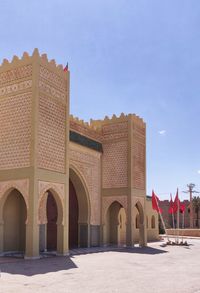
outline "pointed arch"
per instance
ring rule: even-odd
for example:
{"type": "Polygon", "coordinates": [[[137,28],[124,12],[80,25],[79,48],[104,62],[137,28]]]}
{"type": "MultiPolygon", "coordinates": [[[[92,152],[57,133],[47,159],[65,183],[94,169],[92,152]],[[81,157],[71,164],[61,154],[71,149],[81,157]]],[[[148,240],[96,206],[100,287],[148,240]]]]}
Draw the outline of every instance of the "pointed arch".
{"type": "Polygon", "coordinates": [[[56,202],[58,210],[58,216],[57,223],[59,224],[63,224],[63,198],[60,196],[59,191],[60,190],[56,190],[55,186],[53,184],[49,183],[42,191],[39,198],[38,203],[38,223],[41,224],[46,224],[47,222],[46,204],[47,204],[48,191],[52,193],[56,202]]]}
{"type": "Polygon", "coordinates": [[[69,208],[69,247],[88,247],[90,244],[90,229],[91,209],[91,205],[89,193],[89,189],[87,183],[83,174],[79,168],[73,164],[70,164],[69,173],[69,206],[73,207],[74,210],[72,214],[71,208],[69,208]]]}
{"type": "Polygon", "coordinates": [[[22,193],[17,189],[11,186],[5,193],[1,199],[0,206],[1,207],[0,214],[0,218],[2,225],[2,234],[0,246],[0,250],[5,251],[3,252],[10,251],[19,251],[24,253],[26,248],[26,221],[28,212],[26,202],[24,197],[22,193]]]}
{"type": "Polygon", "coordinates": [[[136,221],[138,222],[136,222],[139,229],[139,245],[142,246],[146,246],[146,231],[145,226],[146,228],[146,224],[145,222],[146,218],[144,214],[144,210],[143,206],[139,200],[138,200],[135,205],[136,210],[137,212],[136,216],[137,220],[136,221]]]}
{"type": "Polygon", "coordinates": [[[5,188],[1,190],[0,205],[0,223],[3,222],[3,209],[6,201],[11,192],[15,190],[19,192],[23,198],[24,202],[25,202],[27,214],[26,218],[26,222],[27,224],[28,214],[28,202],[27,198],[24,194],[23,190],[16,184],[10,183],[10,184],[4,187],[5,188]]]}
{"type": "Polygon", "coordinates": [[[116,245],[126,245],[126,211],[123,205],[116,199],[114,199],[107,208],[106,211],[105,221],[103,235],[103,243],[109,245],[109,244],[116,245]]]}

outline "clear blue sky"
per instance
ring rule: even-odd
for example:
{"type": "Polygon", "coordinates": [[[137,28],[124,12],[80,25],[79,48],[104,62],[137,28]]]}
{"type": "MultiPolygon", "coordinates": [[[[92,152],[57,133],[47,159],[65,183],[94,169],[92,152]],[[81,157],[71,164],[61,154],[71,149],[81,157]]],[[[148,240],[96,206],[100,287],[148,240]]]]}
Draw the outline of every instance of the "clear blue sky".
{"type": "MultiPolygon", "coordinates": [[[[181,190],[186,189],[186,184],[194,182],[200,190],[200,41],[200,0],[194,0],[136,0],[47,0],[23,0],[13,1],[1,0],[0,11],[0,61],[7,57],[10,61],[13,55],[21,56],[24,51],[31,53],[36,46],[43,53],[47,53],[49,58],[54,58],[59,65],[69,63],[71,74],[71,113],[86,120],[93,118],[102,118],[106,115],[125,113],[135,113],[141,116],[147,124],[147,193],[151,194],[152,187],[161,198],[168,198],[170,192],[175,193],[177,187],[181,190]]],[[[188,196],[181,193],[181,199],[188,196]]]]}

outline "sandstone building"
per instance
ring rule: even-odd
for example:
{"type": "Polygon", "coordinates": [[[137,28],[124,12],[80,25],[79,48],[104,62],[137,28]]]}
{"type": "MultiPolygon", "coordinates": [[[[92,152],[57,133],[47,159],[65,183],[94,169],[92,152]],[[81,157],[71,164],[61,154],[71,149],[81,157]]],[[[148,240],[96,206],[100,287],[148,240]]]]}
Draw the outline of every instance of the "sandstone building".
{"type": "Polygon", "coordinates": [[[46,54],[40,56],[36,48],[30,57],[26,52],[20,60],[16,55],[10,63],[5,58],[0,68],[0,254],[10,251],[23,251],[26,258],[38,258],[40,251],[55,250],[59,254],[67,254],[70,248],[115,244],[132,246],[139,241],[140,245],[147,245],[147,240],[155,240],[158,236],[157,214],[151,209],[151,202],[146,199],[146,130],[144,121],[135,115],[123,115],[102,120],[91,120],[89,124],[75,118],[69,114],[69,71],[64,72],[62,66],[57,66],[54,60],[48,61],[46,54]]]}

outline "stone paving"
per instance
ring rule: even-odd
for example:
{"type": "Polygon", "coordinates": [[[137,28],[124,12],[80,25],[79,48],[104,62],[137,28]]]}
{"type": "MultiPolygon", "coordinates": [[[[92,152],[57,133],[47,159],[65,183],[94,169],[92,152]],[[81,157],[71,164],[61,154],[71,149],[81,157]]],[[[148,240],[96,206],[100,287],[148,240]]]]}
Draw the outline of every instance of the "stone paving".
{"type": "Polygon", "coordinates": [[[80,293],[117,292],[124,293],[129,292],[144,293],[149,292],[154,293],[167,292],[200,293],[200,239],[188,239],[189,247],[164,246],[164,242],[150,243],[147,248],[142,248],[136,247],[131,249],[125,248],[100,248],[82,249],[72,250],[70,257],[49,257],[34,261],[11,258],[1,258],[0,265],[1,272],[0,281],[0,293],[33,292],[58,293],[69,293],[74,292],[80,293]]]}

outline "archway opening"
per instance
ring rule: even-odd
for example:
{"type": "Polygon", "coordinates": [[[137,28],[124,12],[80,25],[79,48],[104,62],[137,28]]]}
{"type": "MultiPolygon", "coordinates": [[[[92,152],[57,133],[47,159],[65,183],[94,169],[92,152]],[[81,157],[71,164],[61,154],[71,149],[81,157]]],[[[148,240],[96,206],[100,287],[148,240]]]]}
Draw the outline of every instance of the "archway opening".
{"type": "Polygon", "coordinates": [[[18,190],[14,189],[8,194],[8,195],[4,204],[3,209],[3,220],[4,224],[3,235],[3,248],[4,252],[20,252],[24,253],[25,252],[26,242],[26,226],[25,221],[26,223],[27,213],[26,204],[22,195],[18,190]]]}
{"type": "Polygon", "coordinates": [[[74,187],[74,186],[70,179],[69,182],[69,247],[70,249],[76,247],[78,247],[78,218],[79,212],[78,201],[75,188],[74,187]]]}
{"type": "Polygon", "coordinates": [[[115,201],[110,206],[107,211],[106,217],[106,221],[105,225],[106,229],[105,228],[104,242],[105,244],[122,246],[126,245],[126,214],[125,210],[121,204],[119,202],[115,201]]]}
{"type": "Polygon", "coordinates": [[[70,168],[69,173],[69,179],[70,177],[69,184],[69,248],[84,247],[88,247],[90,244],[90,206],[88,194],[87,189],[85,183],[81,177],[78,173],[74,168],[70,168]]]}
{"type": "Polygon", "coordinates": [[[138,237],[138,241],[140,246],[144,246],[146,245],[145,240],[145,232],[144,213],[143,208],[140,202],[137,202],[135,206],[135,210],[137,214],[136,215],[136,229],[139,229],[138,237]]]}
{"type": "Polygon", "coordinates": [[[53,195],[49,190],[48,193],[46,206],[47,224],[47,240],[46,247],[48,251],[56,251],[57,249],[57,228],[58,210],[56,200],[55,200],[53,195]]]}
{"type": "Polygon", "coordinates": [[[155,218],[154,214],[151,218],[151,228],[154,229],[155,229],[155,218]]]}

